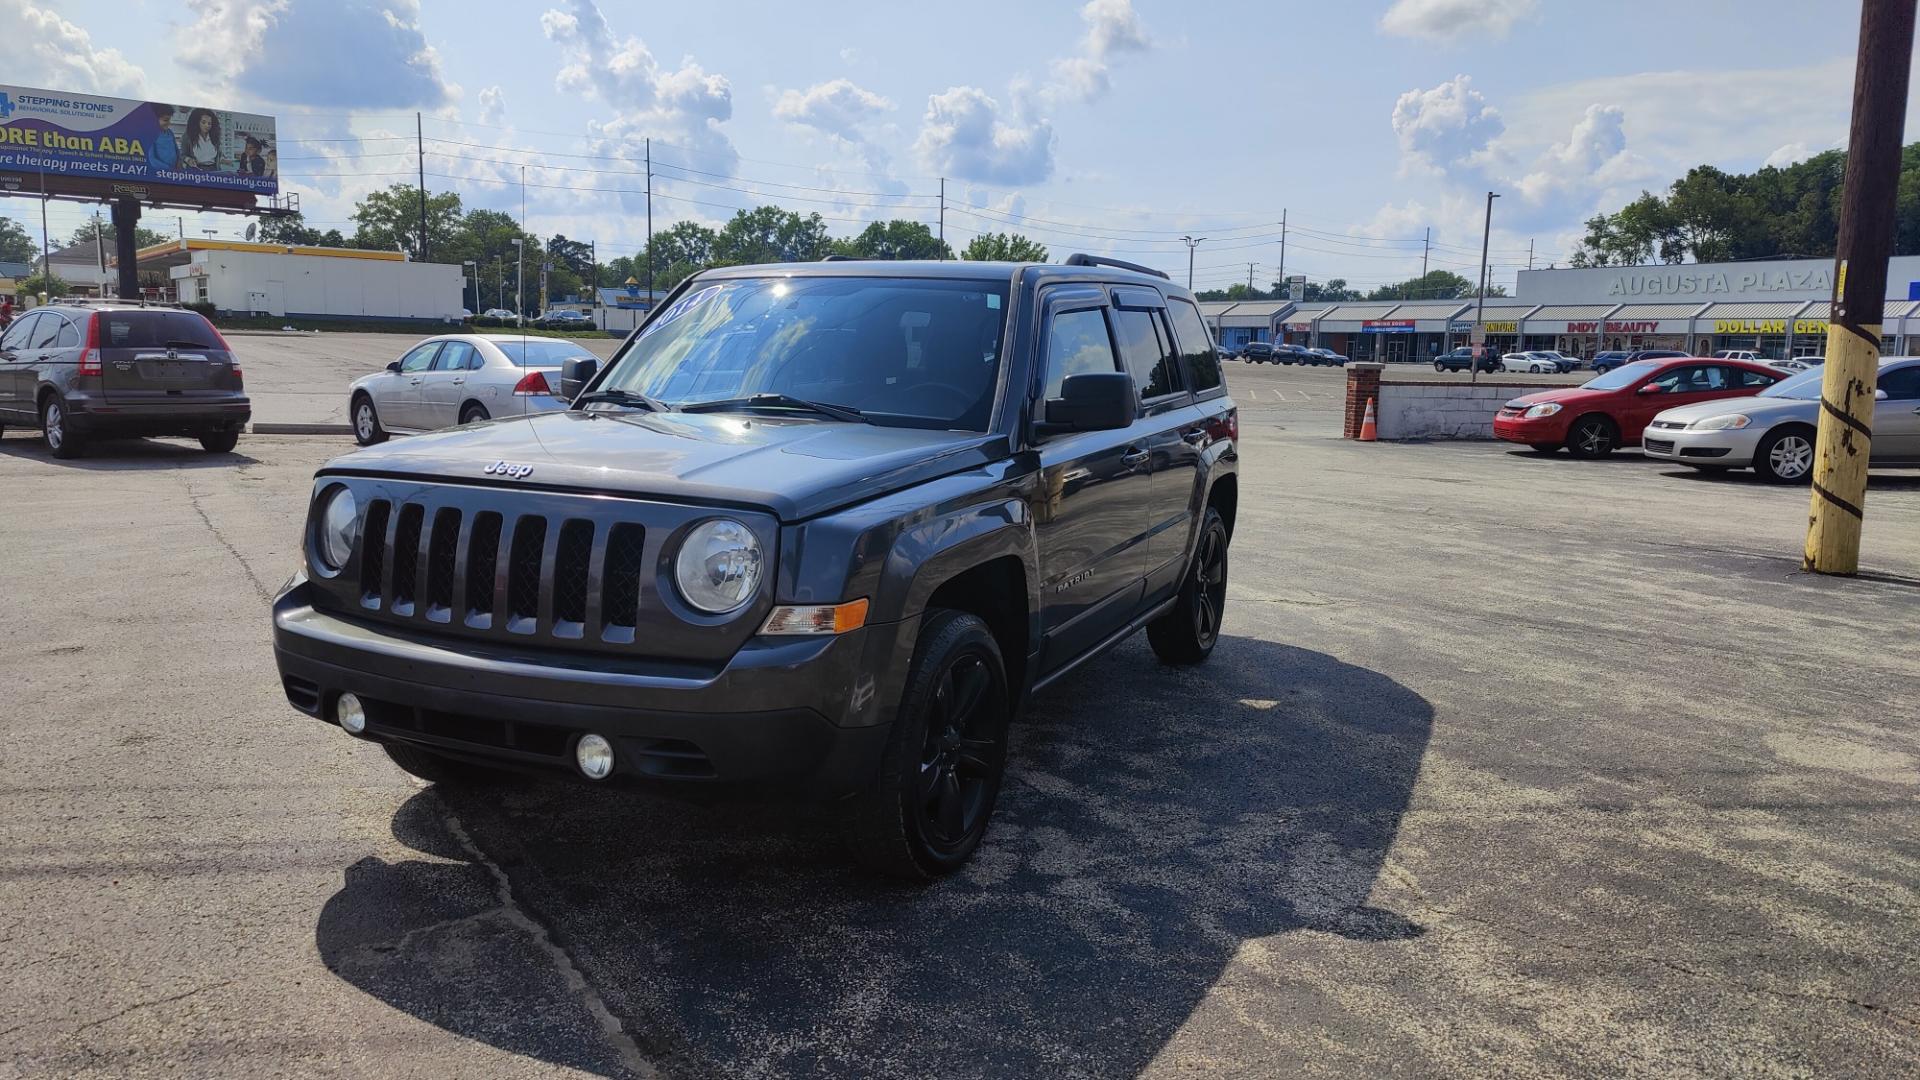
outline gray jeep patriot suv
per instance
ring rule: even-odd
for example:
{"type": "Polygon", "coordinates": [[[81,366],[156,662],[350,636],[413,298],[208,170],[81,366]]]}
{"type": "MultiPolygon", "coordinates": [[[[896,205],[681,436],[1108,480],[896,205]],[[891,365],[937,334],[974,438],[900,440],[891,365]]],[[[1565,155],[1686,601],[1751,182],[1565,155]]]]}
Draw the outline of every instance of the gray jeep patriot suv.
{"type": "Polygon", "coordinates": [[[958,869],[981,841],[1002,780],[1009,723],[1026,697],[1142,627],[1165,663],[1203,662],[1220,630],[1237,496],[1237,420],[1210,336],[1189,293],[1144,268],[1078,255],[1063,265],[835,261],[713,269],[684,282],[605,364],[571,360],[562,380],[569,410],[460,428],[362,450],[327,463],[314,479],[302,567],[273,604],[275,649],[286,693],[294,708],[381,744],[401,769],[438,783],[482,782],[499,767],[542,768],[684,788],[728,784],[799,793],[837,804],[853,857],[879,872],[926,878],[958,869]]]}

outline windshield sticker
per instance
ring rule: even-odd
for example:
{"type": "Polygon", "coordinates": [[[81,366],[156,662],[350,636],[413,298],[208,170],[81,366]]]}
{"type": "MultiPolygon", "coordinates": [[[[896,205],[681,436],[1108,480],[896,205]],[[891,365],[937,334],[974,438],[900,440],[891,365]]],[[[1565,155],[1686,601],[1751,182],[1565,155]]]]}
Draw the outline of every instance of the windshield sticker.
{"type": "Polygon", "coordinates": [[[681,318],[700,307],[722,290],[722,286],[714,285],[693,292],[677,301],[662,313],[659,317],[648,324],[640,336],[643,337],[681,318]]]}

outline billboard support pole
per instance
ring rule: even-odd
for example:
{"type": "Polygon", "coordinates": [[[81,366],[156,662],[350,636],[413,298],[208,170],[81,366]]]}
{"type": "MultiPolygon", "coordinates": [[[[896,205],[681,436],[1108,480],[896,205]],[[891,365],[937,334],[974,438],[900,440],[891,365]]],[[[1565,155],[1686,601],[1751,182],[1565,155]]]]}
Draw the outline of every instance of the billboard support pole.
{"type": "Polygon", "coordinates": [[[116,231],[117,291],[120,299],[133,300],[139,297],[136,230],[141,214],[141,204],[137,198],[119,198],[112,203],[111,218],[116,231]]]}
{"type": "Polygon", "coordinates": [[[42,285],[51,300],[50,248],[45,171],[43,167],[39,174],[41,191],[43,236],[42,285]]]}

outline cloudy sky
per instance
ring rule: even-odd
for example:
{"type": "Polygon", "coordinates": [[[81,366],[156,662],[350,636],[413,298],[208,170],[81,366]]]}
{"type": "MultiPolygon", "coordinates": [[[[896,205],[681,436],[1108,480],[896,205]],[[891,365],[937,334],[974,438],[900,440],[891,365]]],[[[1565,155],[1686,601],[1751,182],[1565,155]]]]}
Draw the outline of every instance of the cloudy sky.
{"type": "MultiPolygon", "coordinates": [[[[300,193],[310,222],[347,231],[355,196],[415,175],[414,114],[423,113],[428,187],[457,190],[467,205],[521,211],[523,164],[528,228],[598,241],[602,257],[635,252],[645,236],[641,151],[653,140],[656,228],[686,218],[718,223],[737,207],[769,202],[822,214],[838,233],[887,216],[937,221],[941,177],[946,178],[946,235],[957,247],[979,231],[1023,231],[1055,252],[1104,251],[1186,273],[1184,234],[1199,235],[1197,286],[1271,280],[1280,263],[1279,220],[1288,212],[1287,271],[1370,286],[1418,273],[1423,230],[1433,229],[1432,266],[1476,272],[1484,192],[1502,191],[1494,223],[1496,279],[1510,281],[1534,243],[1536,266],[1566,260],[1586,219],[1703,161],[1739,171],[1792,160],[1844,142],[1858,14],[1846,0],[1613,0],[1393,0],[1299,3],[1150,0],[983,0],[962,6],[877,3],[596,4],[593,0],[0,0],[0,79],[6,83],[244,109],[278,116],[283,187],[300,193]]],[[[91,211],[56,203],[52,233],[70,233],[91,211]]],[[[3,208],[39,231],[39,206],[14,199],[3,208]]],[[[237,233],[234,218],[185,224],[237,233]]]]}

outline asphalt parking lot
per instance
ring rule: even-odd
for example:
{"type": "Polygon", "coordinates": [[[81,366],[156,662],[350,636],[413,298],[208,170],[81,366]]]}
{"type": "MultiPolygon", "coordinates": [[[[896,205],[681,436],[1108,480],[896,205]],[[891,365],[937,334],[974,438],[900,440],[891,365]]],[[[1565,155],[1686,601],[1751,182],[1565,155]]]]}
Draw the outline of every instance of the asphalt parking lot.
{"type": "MultiPolygon", "coordinates": [[[[380,752],[288,708],[273,669],[265,601],[294,567],[309,476],[346,438],[250,436],[227,458],[172,439],[101,444],[90,458],[61,463],[17,430],[0,439],[0,543],[17,557],[0,608],[9,726],[0,794],[0,1076],[668,1076],[1911,1075],[1920,1068],[1920,694],[1920,474],[1875,473],[1859,581],[1799,574],[1807,492],[1674,471],[1628,453],[1590,464],[1481,444],[1361,445],[1336,438],[1343,372],[1228,365],[1242,413],[1244,482],[1223,642],[1203,669],[1170,671],[1135,639],[1044,694],[1016,730],[1010,779],[985,849],[963,874],[924,890],[877,884],[851,869],[822,819],[781,806],[683,803],[553,782],[449,796],[407,780],[380,752]]],[[[329,337],[324,350],[242,343],[255,395],[344,411],[344,380],[399,353],[329,337]]]]}

